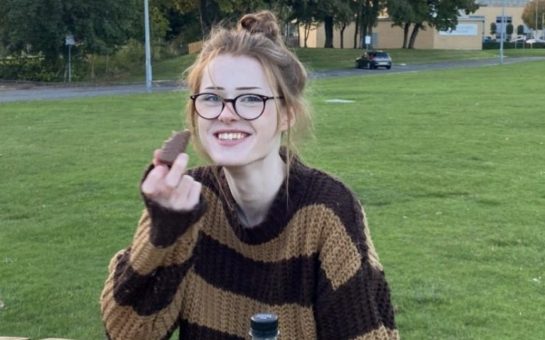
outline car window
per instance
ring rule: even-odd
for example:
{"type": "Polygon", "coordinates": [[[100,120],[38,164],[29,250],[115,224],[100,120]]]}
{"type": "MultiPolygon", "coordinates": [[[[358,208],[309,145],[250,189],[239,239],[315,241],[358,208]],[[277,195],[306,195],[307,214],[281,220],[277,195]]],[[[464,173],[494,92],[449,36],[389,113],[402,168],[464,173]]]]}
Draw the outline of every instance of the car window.
{"type": "Polygon", "coordinates": [[[376,56],[378,57],[387,58],[388,56],[388,54],[386,53],[377,53],[376,56]]]}

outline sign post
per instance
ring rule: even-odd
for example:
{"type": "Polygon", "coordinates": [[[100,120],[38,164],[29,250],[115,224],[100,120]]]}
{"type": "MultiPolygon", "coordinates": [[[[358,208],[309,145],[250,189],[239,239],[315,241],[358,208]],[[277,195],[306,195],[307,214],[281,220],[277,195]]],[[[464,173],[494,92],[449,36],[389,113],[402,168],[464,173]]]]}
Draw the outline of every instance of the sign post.
{"type": "Polygon", "coordinates": [[[73,35],[72,34],[68,34],[65,38],[65,45],[68,46],[68,82],[71,83],[72,74],[71,69],[71,49],[75,44],[75,40],[73,35]]]}
{"type": "Polygon", "coordinates": [[[501,23],[502,25],[500,33],[500,64],[503,64],[504,62],[504,49],[505,29],[505,0],[503,0],[502,5],[502,16],[501,23]]]}
{"type": "Polygon", "coordinates": [[[369,46],[371,43],[371,37],[370,35],[366,35],[365,38],[366,51],[367,50],[369,50],[369,46]]]}

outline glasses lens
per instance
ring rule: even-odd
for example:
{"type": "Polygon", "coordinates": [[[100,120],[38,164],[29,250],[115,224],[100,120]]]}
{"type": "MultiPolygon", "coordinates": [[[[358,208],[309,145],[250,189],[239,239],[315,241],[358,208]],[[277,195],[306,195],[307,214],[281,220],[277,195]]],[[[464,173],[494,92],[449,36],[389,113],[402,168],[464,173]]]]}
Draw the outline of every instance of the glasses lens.
{"type": "Polygon", "coordinates": [[[217,95],[213,94],[203,93],[205,94],[198,95],[195,99],[195,108],[197,112],[200,116],[204,118],[211,119],[216,118],[220,114],[223,107],[223,101],[221,97],[217,95]]]}
{"type": "Polygon", "coordinates": [[[237,112],[242,118],[249,119],[254,119],[261,115],[264,109],[264,101],[261,97],[256,95],[248,94],[249,95],[244,95],[237,97],[235,104],[235,108],[237,112]]]}

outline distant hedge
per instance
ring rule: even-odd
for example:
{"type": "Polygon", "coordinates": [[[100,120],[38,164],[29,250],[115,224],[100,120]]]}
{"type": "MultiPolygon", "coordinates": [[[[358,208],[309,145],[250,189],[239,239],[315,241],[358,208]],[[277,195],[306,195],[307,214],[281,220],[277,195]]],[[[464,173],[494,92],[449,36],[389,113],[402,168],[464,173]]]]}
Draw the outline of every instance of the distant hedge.
{"type": "Polygon", "coordinates": [[[63,71],[53,68],[50,66],[46,66],[42,57],[34,57],[28,56],[26,57],[14,57],[0,58],[0,79],[9,80],[21,80],[44,81],[55,81],[62,80],[63,75],[63,71]]]}
{"type": "MultiPolygon", "coordinates": [[[[524,43],[524,45],[520,42],[516,43],[512,42],[504,42],[504,46],[503,44],[504,49],[513,49],[518,48],[516,49],[527,48],[545,48],[545,43],[534,43],[533,45],[524,43]]],[[[485,42],[482,46],[483,50],[496,49],[500,49],[500,42],[485,42]]]]}

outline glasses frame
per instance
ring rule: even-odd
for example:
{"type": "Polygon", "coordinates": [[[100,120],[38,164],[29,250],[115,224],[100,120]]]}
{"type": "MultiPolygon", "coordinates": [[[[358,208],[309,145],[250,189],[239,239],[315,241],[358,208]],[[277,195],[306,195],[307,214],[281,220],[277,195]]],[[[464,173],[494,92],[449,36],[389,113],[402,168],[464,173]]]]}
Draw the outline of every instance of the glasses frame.
{"type": "Polygon", "coordinates": [[[202,118],[208,120],[214,120],[218,118],[222,113],[225,108],[226,103],[231,103],[235,112],[237,116],[244,120],[249,121],[255,120],[262,116],[264,112],[266,105],[267,101],[273,99],[284,99],[284,96],[269,96],[258,94],[251,93],[247,93],[241,94],[231,99],[222,97],[222,96],[215,93],[207,92],[199,93],[190,96],[190,98],[193,102],[193,108],[198,115],[202,118]],[[249,95],[255,96],[261,98],[263,105],[261,112],[254,118],[249,119],[244,117],[238,113],[236,106],[236,102],[238,98],[249,95]],[[212,95],[217,96],[222,99],[222,105],[221,109],[218,114],[214,117],[211,118],[202,116],[196,108],[196,99],[203,95],[212,95]]]}

